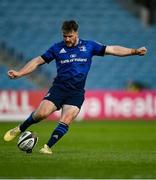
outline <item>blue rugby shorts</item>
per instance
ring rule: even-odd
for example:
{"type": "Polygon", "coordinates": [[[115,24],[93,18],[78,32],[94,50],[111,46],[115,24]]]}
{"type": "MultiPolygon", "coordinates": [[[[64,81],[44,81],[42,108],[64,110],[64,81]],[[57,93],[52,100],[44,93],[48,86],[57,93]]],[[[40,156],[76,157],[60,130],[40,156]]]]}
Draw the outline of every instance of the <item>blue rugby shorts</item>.
{"type": "Polygon", "coordinates": [[[46,100],[48,100],[54,103],[57,108],[57,110],[61,109],[63,105],[70,105],[77,106],[80,110],[81,108],[81,107],[84,101],[84,92],[78,91],[79,90],[74,90],[69,88],[65,88],[67,89],[61,87],[57,85],[53,85],[49,90],[43,99],[46,100]]]}

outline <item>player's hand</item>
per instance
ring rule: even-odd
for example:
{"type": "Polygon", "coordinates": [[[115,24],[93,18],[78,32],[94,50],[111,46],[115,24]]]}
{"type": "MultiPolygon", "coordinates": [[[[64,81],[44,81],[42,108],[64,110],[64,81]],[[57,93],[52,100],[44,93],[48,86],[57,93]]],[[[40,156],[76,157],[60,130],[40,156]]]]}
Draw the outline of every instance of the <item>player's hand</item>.
{"type": "Polygon", "coordinates": [[[15,79],[20,77],[20,73],[17,71],[13,70],[9,70],[8,73],[7,73],[10,79],[15,79]]]}
{"type": "Polygon", "coordinates": [[[138,48],[137,51],[138,55],[141,56],[145,55],[147,53],[147,49],[144,47],[140,47],[142,48],[138,48]]]}

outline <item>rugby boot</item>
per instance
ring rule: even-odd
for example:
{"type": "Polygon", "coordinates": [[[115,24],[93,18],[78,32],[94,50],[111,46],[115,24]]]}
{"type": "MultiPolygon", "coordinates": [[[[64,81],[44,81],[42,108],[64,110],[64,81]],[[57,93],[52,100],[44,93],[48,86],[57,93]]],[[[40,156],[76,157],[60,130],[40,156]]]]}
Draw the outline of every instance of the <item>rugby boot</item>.
{"type": "Polygon", "coordinates": [[[43,148],[40,149],[40,153],[45,154],[52,154],[52,150],[49,148],[47,144],[45,144],[43,148]]]}
{"type": "Polygon", "coordinates": [[[11,129],[5,133],[4,138],[4,140],[8,142],[11,141],[17,137],[21,132],[19,128],[19,126],[16,127],[12,129],[11,129]]]}

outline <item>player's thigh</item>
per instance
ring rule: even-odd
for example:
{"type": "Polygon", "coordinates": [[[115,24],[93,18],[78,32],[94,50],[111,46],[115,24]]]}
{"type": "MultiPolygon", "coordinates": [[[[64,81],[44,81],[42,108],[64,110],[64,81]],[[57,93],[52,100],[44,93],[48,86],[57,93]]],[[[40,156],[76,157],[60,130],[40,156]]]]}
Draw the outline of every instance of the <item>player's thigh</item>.
{"type": "Polygon", "coordinates": [[[42,100],[40,104],[33,114],[33,117],[38,120],[41,120],[48,117],[52,112],[56,111],[57,108],[54,103],[48,100],[42,100]]]}
{"type": "Polygon", "coordinates": [[[69,125],[72,121],[73,120],[76,118],[80,110],[77,106],[69,105],[63,105],[62,110],[60,121],[63,122],[64,122],[64,123],[69,125]]]}

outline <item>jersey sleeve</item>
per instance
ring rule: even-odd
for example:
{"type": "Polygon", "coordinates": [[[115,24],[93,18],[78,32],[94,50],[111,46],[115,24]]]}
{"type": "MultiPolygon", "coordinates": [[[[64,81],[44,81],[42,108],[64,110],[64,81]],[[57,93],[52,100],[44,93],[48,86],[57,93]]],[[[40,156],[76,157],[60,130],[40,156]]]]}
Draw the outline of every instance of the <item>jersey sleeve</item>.
{"type": "Polygon", "coordinates": [[[106,46],[97,42],[92,41],[91,44],[92,42],[92,51],[93,55],[102,56],[104,56],[106,48],[106,46]]]}
{"type": "Polygon", "coordinates": [[[46,63],[50,63],[51,61],[55,59],[54,48],[54,46],[51,46],[46,52],[41,55],[41,56],[44,60],[46,63]]]}

